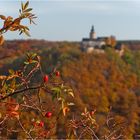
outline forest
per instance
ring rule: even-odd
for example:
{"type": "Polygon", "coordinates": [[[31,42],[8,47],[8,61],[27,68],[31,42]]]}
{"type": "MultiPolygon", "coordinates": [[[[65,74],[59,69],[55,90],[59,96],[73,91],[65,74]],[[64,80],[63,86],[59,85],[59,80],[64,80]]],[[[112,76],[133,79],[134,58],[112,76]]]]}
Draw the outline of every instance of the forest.
{"type": "MultiPolygon", "coordinates": [[[[100,138],[107,130],[107,126],[105,125],[105,121],[109,112],[114,116],[115,121],[119,122],[123,122],[125,127],[125,134],[126,138],[134,138],[139,135],[140,129],[140,79],[140,50],[134,51],[126,48],[123,56],[121,57],[111,48],[105,49],[105,54],[101,54],[93,53],[89,54],[81,51],[80,43],[76,42],[51,42],[43,40],[39,41],[25,40],[20,41],[6,42],[4,49],[0,49],[3,55],[3,60],[1,57],[1,64],[0,73],[6,75],[9,73],[9,69],[16,71],[22,67],[26,55],[21,55],[31,52],[36,52],[41,58],[41,62],[43,73],[49,74],[55,67],[60,71],[62,79],[69,85],[71,86],[74,91],[75,97],[73,101],[75,105],[74,107],[71,107],[71,112],[66,118],[60,119],[57,123],[58,127],[52,137],[57,138],[66,138],[66,125],[67,119],[72,117],[72,113],[78,118],[80,118],[80,114],[86,107],[89,111],[96,109],[96,113],[95,115],[98,126],[97,134],[100,138]],[[6,51],[7,49],[12,50],[10,51],[6,51]],[[16,48],[20,48],[19,50],[16,48]],[[8,57],[10,54],[10,58],[8,57]]],[[[30,80],[37,82],[41,80],[38,73],[30,80]]],[[[54,103],[50,101],[52,100],[48,96],[49,107],[53,108],[54,103]]],[[[30,117],[29,113],[28,116],[24,121],[27,122],[30,117]]],[[[41,91],[41,94],[44,94],[44,91],[41,91]]]]}
{"type": "Polygon", "coordinates": [[[29,28],[25,25],[21,24],[24,19],[28,19],[30,24],[34,24],[35,14],[32,14],[32,8],[29,8],[29,0],[25,3],[21,3],[21,8],[19,11],[19,17],[15,18],[8,16],[0,15],[0,20],[2,20],[4,25],[0,30],[0,95],[0,139],[79,139],[94,139],[98,140],[102,139],[107,140],[134,139],[140,139],[140,58],[139,41],[117,41],[125,44],[124,53],[120,56],[112,46],[104,46],[104,53],[99,53],[95,52],[89,53],[84,52],[81,48],[80,42],[57,41],[55,42],[43,40],[19,40],[5,41],[4,34],[10,31],[19,31],[19,34],[24,34],[30,37],[29,28]]]}

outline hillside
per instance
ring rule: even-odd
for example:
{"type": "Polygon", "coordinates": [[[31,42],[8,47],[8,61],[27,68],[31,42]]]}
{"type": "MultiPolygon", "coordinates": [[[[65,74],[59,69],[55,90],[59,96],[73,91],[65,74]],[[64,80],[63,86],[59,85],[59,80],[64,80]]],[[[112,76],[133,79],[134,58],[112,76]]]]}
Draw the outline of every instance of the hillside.
{"type": "MultiPolygon", "coordinates": [[[[126,50],[125,54],[122,58],[116,54],[113,50],[109,48],[105,50],[107,52],[104,54],[86,54],[80,50],[80,44],[77,42],[53,42],[33,40],[29,40],[25,41],[8,41],[3,48],[0,49],[0,74],[7,74],[9,69],[18,70],[21,66],[25,56],[24,54],[31,51],[36,52],[40,55],[44,73],[49,73],[55,66],[59,69],[64,80],[71,85],[74,90],[76,97],[74,101],[76,105],[72,110],[79,117],[79,112],[83,110],[86,106],[90,111],[93,107],[97,109],[97,120],[100,126],[99,128],[100,130],[99,136],[106,131],[106,127],[103,123],[105,119],[110,107],[111,107],[117,121],[122,121],[126,123],[126,134],[127,138],[133,138],[140,133],[140,69],[140,53],[139,48],[140,42],[132,42],[132,44],[127,41],[122,43],[128,44],[129,48],[136,50],[133,46],[137,46],[137,51],[126,50]]],[[[58,138],[63,136],[65,136],[65,128],[57,130],[57,134],[58,138]]],[[[63,128],[65,123],[68,120],[61,120],[57,123],[63,128]]],[[[36,74],[36,81],[41,80],[36,74]]]]}
{"type": "MultiPolygon", "coordinates": [[[[4,46],[0,48],[0,68],[4,65],[2,64],[10,63],[15,60],[19,57],[27,52],[34,51],[38,52],[38,53],[51,48],[54,47],[63,46],[63,44],[68,43],[70,42],[54,42],[42,40],[15,40],[9,41],[7,40],[4,45],[4,46]]],[[[76,42],[75,42],[73,43],[80,44],[76,42]]]]}

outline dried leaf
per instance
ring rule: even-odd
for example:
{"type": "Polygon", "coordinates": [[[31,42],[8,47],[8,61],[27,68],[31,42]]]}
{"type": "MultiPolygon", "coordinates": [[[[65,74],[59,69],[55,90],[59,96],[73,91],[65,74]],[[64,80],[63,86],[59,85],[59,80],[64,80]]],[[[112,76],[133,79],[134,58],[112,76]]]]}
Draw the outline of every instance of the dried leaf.
{"type": "Polygon", "coordinates": [[[19,35],[21,35],[23,32],[24,31],[20,31],[19,35]]]}
{"type": "Polygon", "coordinates": [[[0,80],[3,80],[7,78],[7,76],[0,75],[0,80]]]}
{"type": "MultiPolygon", "coordinates": [[[[7,114],[11,117],[13,117],[19,119],[19,111],[18,113],[19,108],[19,104],[16,104],[16,106],[14,105],[8,105],[7,108],[7,114]]],[[[11,101],[12,104],[14,101],[11,101]]],[[[10,102],[9,101],[9,103],[10,103],[10,102]]]]}
{"type": "Polygon", "coordinates": [[[66,104],[68,104],[68,106],[72,106],[76,104],[73,103],[71,102],[66,104]]]}
{"type": "Polygon", "coordinates": [[[8,21],[12,21],[13,19],[13,17],[9,16],[8,16],[6,20],[8,21]]]}
{"type": "Polygon", "coordinates": [[[16,111],[19,109],[19,105],[18,103],[14,109],[16,111]]]}
{"type": "Polygon", "coordinates": [[[0,39],[0,46],[3,45],[4,41],[4,38],[1,34],[0,39]]]}
{"type": "Polygon", "coordinates": [[[68,107],[64,107],[62,111],[63,111],[63,115],[66,116],[66,114],[70,109],[68,107]]]}
{"type": "Polygon", "coordinates": [[[68,92],[68,94],[72,96],[73,98],[74,96],[73,92],[68,92]]]}
{"type": "Polygon", "coordinates": [[[28,31],[26,30],[23,32],[28,36],[30,37],[30,35],[28,31]]]}
{"type": "Polygon", "coordinates": [[[24,5],[25,4],[21,3],[22,11],[24,10],[24,5]]]}
{"type": "Polygon", "coordinates": [[[20,18],[16,18],[14,21],[14,24],[13,25],[15,26],[20,24],[21,19],[20,18]]]}
{"type": "Polygon", "coordinates": [[[10,113],[11,117],[15,117],[15,118],[19,119],[19,113],[15,111],[14,111],[10,113]]]}
{"type": "Polygon", "coordinates": [[[28,7],[29,3],[29,1],[27,1],[24,6],[24,10],[25,9],[28,7]]]}
{"type": "Polygon", "coordinates": [[[4,15],[0,15],[0,17],[2,20],[6,20],[6,17],[4,15]]]}
{"type": "Polygon", "coordinates": [[[32,24],[32,23],[36,25],[36,23],[32,20],[30,18],[30,24],[32,24]]]}
{"type": "Polygon", "coordinates": [[[32,8],[30,8],[26,10],[23,12],[28,12],[32,11],[32,8]]]}

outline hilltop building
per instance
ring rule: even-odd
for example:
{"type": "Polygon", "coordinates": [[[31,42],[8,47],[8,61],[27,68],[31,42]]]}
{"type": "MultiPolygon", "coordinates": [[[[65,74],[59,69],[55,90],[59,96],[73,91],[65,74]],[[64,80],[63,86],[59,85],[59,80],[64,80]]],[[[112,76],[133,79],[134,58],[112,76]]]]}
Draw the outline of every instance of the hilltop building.
{"type": "Polygon", "coordinates": [[[100,38],[96,38],[96,34],[94,28],[94,27],[93,25],[89,34],[89,38],[83,38],[82,41],[81,45],[83,46],[81,46],[84,51],[88,52],[93,51],[93,50],[98,48],[101,49],[106,43],[105,42],[105,38],[101,38],[100,36],[100,38]]]}
{"type": "Polygon", "coordinates": [[[94,29],[94,26],[92,26],[92,27],[89,34],[89,38],[83,38],[81,44],[81,49],[86,52],[89,53],[94,51],[100,53],[104,53],[105,46],[106,47],[111,47],[115,49],[117,53],[118,52],[120,53],[121,51],[121,56],[124,50],[124,46],[121,44],[117,44],[117,42],[115,36],[113,36],[107,37],[109,36],[101,37],[97,37],[96,39],[96,33],[94,29]]]}

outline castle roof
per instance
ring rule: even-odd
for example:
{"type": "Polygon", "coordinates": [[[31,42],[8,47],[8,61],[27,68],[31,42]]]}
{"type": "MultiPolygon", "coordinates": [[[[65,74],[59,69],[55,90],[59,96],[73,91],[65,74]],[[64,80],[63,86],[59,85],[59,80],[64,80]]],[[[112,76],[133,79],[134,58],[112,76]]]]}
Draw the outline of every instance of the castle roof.
{"type": "Polygon", "coordinates": [[[109,37],[99,37],[95,39],[91,38],[83,38],[82,41],[104,41],[109,37]]]}
{"type": "Polygon", "coordinates": [[[83,37],[82,41],[97,41],[97,39],[84,38],[83,37]]]}
{"type": "Polygon", "coordinates": [[[101,40],[105,40],[109,38],[110,37],[105,37],[107,36],[103,37],[99,37],[96,39],[101,40]]]}
{"type": "Polygon", "coordinates": [[[92,24],[91,31],[92,32],[96,32],[94,30],[94,26],[92,24]]]}

